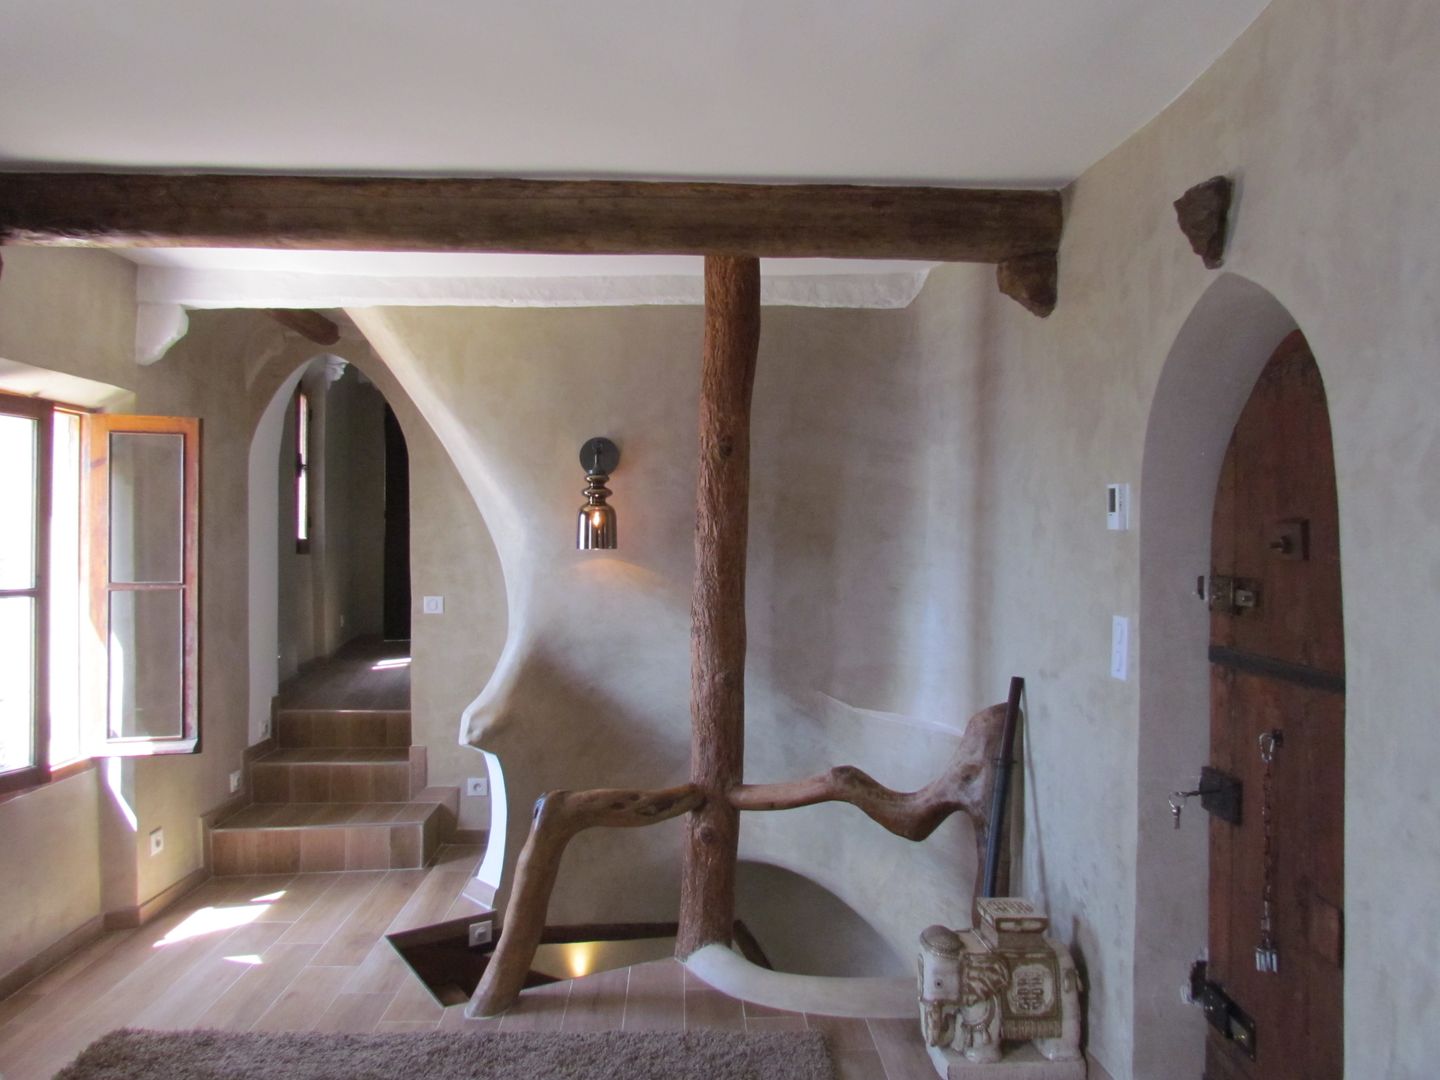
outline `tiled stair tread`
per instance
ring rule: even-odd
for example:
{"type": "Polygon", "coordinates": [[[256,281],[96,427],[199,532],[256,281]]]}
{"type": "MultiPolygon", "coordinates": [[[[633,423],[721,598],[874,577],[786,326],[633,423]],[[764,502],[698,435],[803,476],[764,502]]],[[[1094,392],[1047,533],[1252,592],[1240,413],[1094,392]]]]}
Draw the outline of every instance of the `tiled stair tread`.
{"type": "Polygon", "coordinates": [[[271,752],[255,761],[254,765],[289,764],[342,764],[409,763],[410,751],[408,747],[284,747],[271,752]]]}
{"type": "Polygon", "coordinates": [[[306,828],[418,823],[441,811],[442,805],[439,801],[421,800],[408,803],[287,803],[251,804],[216,826],[215,830],[306,828]]]}

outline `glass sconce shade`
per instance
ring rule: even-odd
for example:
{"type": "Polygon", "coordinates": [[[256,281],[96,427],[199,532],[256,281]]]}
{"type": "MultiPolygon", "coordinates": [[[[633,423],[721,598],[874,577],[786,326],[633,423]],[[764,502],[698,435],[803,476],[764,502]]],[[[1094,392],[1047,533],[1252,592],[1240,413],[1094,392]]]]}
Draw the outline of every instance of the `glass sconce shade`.
{"type": "Polygon", "coordinates": [[[580,459],[587,472],[587,485],[583,491],[586,502],[578,511],[576,542],[577,550],[604,550],[617,548],[617,517],[614,509],[606,504],[606,500],[612,493],[605,485],[611,471],[618,463],[618,450],[610,440],[596,438],[588,441],[582,449],[580,459]]]}

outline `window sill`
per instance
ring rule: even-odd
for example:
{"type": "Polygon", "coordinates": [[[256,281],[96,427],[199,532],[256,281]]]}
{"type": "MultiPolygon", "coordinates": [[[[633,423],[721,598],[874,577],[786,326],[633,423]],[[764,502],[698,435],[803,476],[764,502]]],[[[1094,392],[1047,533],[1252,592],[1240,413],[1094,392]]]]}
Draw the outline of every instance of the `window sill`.
{"type": "Polygon", "coordinates": [[[84,758],[51,769],[47,780],[42,781],[0,792],[0,804],[26,795],[94,768],[96,764],[94,758],[84,758]]]}

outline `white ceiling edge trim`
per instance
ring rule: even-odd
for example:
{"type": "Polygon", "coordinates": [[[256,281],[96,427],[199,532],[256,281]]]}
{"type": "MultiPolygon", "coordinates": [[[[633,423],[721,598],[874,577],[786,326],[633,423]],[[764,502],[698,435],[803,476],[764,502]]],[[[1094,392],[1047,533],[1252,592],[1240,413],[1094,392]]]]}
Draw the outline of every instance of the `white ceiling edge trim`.
{"type": "MultiPolygon", "coordinates": [[[[390,306],[577,307],[703,304],[703,278],[698,275],[645,275],[540,277],[370,276],[269,271],[236,271],[140,266],[136,297],[143,304],[180,305],[191,308],[346,308],[390,306]]],[[[924,285],[929,269],[871,274],[773,275],[762,279],[762,304],[773,306],[894,309],[908,307],[924,285]]]]}

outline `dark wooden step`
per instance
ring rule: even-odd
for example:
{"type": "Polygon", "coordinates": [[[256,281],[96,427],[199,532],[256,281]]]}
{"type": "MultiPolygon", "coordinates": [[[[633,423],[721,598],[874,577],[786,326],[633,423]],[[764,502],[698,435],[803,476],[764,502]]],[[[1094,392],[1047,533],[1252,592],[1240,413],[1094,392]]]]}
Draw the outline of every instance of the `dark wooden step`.
{"type": "Polygon", "coordinates": [[[407,802],[425,787],[426,761],[425,747],[391,747],[365,748],[282,748],[252,762],[250,772],[253,798],[256,803],[381,802],[407,802]]]}
{"type": "Polygon", "coordinates": [[[408,748],[412,743],[410,714],[409,710],[362,710],[281,708],[275,714],[275,740],[281,748],[408,748]]]}

